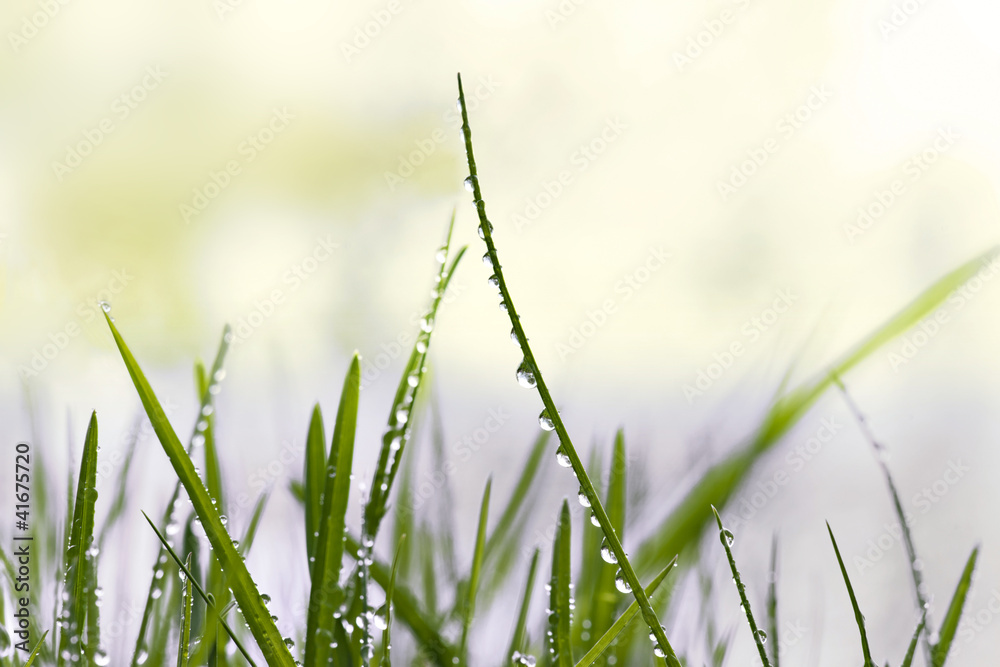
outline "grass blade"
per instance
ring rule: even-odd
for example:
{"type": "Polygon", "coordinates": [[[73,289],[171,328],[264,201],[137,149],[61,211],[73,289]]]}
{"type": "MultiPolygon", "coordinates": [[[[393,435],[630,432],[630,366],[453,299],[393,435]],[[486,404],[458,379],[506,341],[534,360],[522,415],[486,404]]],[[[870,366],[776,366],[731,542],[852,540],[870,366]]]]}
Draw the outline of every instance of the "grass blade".
{"type": "Polygon", "coordinates": [[[96,567],[95,556],[93,552],[95,503],[97,498],[96,483],[98,436],[96,412],[91,415],[86,435],[81,462],[68,542],[65,552],[66,582],[65,602],[59,653],[59,664],[64,664],[67,655],[72,662],[83,662],[84,656],[92,657],[98,641],[87,624],[87,618],[94,592],[92,584],[96,567]],[[75,637],[79,641],[70,641],[75,637]]]}
{"type": "MultiPolygon", "coordinates": [[[[619,430],[616,435],[609,469],[606,505],[609,518],[620,540],[624,541],[627,490],[626,483],[626,451],[623,431],[619,430]]],[[[597,579],[592,602],[592,634],[597,635],[603,634],[614,620],[615,611],[619,604],[620,594],[616,587],[616,567],[602,560],[597,579]]],[[[605,552],[608,548],[605,541],[601,544],[600,553],[605,552]]]]}
{"type": "Polygon", "coordinates": [[[943,667],[945,663],[953,640],[959,624],[960,619],[971,584],[972,577],[978,556],[979,549],[978,545],[970,554],[943,621],[939,636],[939,641],[932,647],[932,667],[943,667]]]}
{"type": "Polygon", "coordinates": [[[773,650],[772,655],[773,667],[779,667],[778,617],[777,604],[778,558],[778,539],[776,533],[772,540],[769,574],[769,583],[767,601],[768,632],[772,639],[773,650]]]}
{"type": "Polygon", "coordinates": [[[401,551],[406,537],[404,533],[400,538],[393,560],[391,573],[388,587],[385,592],[386,598],[384,605],[384,621],[385,625],[382,639],[383,653],[380,665],[384,667],[391,667],[391,632],[393,599],[395,591],[396,580],[401,551]]]}
{"type": "Polygon", "coordinates": [[[137,362],[116,328],[109,315],[104,313],[108,324],[155,432],[175,471],[184,486],[222,568],[227,572],[227,580],[242,613],[258,645],[269,665],[293,667],[294,661],[266,607],[242,559],[236,550],[204,485],[198,476],[192,461],[169,422],[160,404],[137,362]]]}
{"type": "Polygon", "coordinates": [[[748,443],[708,470],[642,546],[636,558],[638,567],[645,569],[695,544],[711,517],[705,509],[710,503],[722,508],[745,480],[751,468],[763,454],[771,449],[801,418],[833,383],[833,377],[842,377],[883,345],[916,324],[941,304],[953,291],[975,275],[982,265],[996,256],[997,249],[993,248],[961,265],[936,281],[916,298],[839,358],[826,370],[781,396],[771,406],[761,425],[748,443]]]}
{"type": "Polygon", "coordinates": [[[326,473],[325,485],[310,595],[306,642],[306,665],[325,665],[330,659],[330,644],[334,637],[334,613],[345,595],[339,584],[344,547],[345,519],[351,488],[351,475],[360,387],[360,357],[355,353],[346,376],[340,399],[326,473]]]}
{"type": "Polygon", "coordinates": [[[864,659],[864,667],[876,667],[871,655],[867,635],[864,616],[861,612],[851,583],[837,544],[831,528],[827,521],[827,527],[849,595],[861,637],[862,648],[864,659]]]}
{"type": "Polygon", "coordinates": [[[45,630],[33,649],[23,667],[31,667],[37,657],[41,651],[44,645],[44,641],[49,631],[45,630]]]}
{"type": "Polygon", "coordinates": [[[901,665],[901,667],[911,667],[918,643],[919,638],[925,627],[926,616],[922,615],[921,619],[915,631],[905,656],[901,665]]]}
{"type": "Polygon", "coordinates": [[[537,567],[540,551],[536,548],[533,554],[529,568],[528,576],[526,581],[517,619],[504,665],[510,665],[515,658],[515,654],[525,649],[525,631],[537,567]]]}
{"type": "Polygon", "coordinates": [[[320,528],[320,520],[322,509],[321,503],[327,459],[325,442],[326,438],[320,406],[316,404],[312,413],[306,442],[304,480],[305,500],[305,520],[306,542],[310,576],[312,575],[316,546],[316,541],[320,528]]]}
{"type": "Polygon", "coordinates": [[[724,528],[721,517],[713,505],[712,510],[718,524],[720,540],[724,547],[734,580],[741,602],[741,606],[745,613],[761,660],[764,667],[769,667],[769,661],[764,646],[767,636],[765,632],[759,629],[753,616],[750,604],[745,591],[745,585],[743,584],[734,559],[731,548],[734,539],[733,533],[724,528]]]}
{"type": "Polygon", "coordinates": [[[159,530],[150,518],[143,511],[143,515],[158,538],[163,548],[192,585],[226,631],[243,656],[252,667],[256,667],[255,663],[224,617],[224,612],[220,612],[216,607],[213,597],[207,593],[191,572],[183,563],[180,558],[169,544],[166,538],[159,530]]]}
{"type": "Polygon", "coordinates": [[[240,554],[245,557],[249,552],[254,542],[259,524],[261,520],[263,512],[267,505],[269,498],[269,492],[265,491],[259,497],[256,503],[251,517],[238,548],[240,554]]]}
{"type": "Polygon", "coordinates": [[[465,251],[465,247],[460,249],[449,267],[447,263],[455,217],[454,211],[451,217],[445,242],[438,252],[439,269],[436,278],[432,301],[421,322],[421,328],[399,384],[390,410],[387,429],[383,436],[378,462],[371,486],[371,496],[364,509],[363,532],[370,540],[374,540],[387,509],[389,496],[400,462],[401,457],[412,432],[411,408],[416,404],[416,395],[422,383],[426,368],[426,359],[434,326],[441,301],[455,270],[465,251]]]}
{"type": "Polygon", "coordinates": [[[492,479],[488,479],[482,498],[477,535],[473,556],[473,560],[467,593],[467,597],[462,616],[462,634],[459,652],[462,657],[462,664],[468,664],[467,643],[469,630],[474,614],[476,597],[478,590],[485,549],[486,534],[492,479]]]}
{"type": "MultiPolygon", "coordinates": [[[[623,631],[639,612],[639,604],[634,600],[583,657],[577,662],[575,667],[589,667],[597,662],[597,661],[623,631]]],[[[677,565],[676,555],[657,575],[646,588],[645,592],[648,598],[652,597],[667,575],[673,571],[677,565]]]]}
{"type": "MultiPolygon", "coordinates": [[[[183,583],[184,590],[183,594],[182,609],[181,629],[179,637],[177,667],[188,667],[191,636],[191,632],[193,605],[192,584],[190,578],[183,576],[183,583]]],[[[191,555],[188,555],[186,565],[189,570],[191,566],[191,555]]]]}
{"type": "Polygon", "coordinates": [[[681,667],[679,662],[648,599],[632,565],[624,550],[604,507],[571,440],[535,360],[505,281],[492,235],[493,228],[487,217],[475,161],[462,81],[459,73],[458,78],[459,100],[462,119],[462,128],[469,171],[468,183],[472,186],[474,203],[479,217],[479,230],[488,250],[483,259],[495,270],[493,276],[502,296],[502,303],[512,324],[512,332],[524,354],[523,367],[532,378],[545,407],[538,420],[548,430],[555,430],[559,440],[557,456],[569,462],[580,485],[581,491],[590,503],[593,512],[618,562],[623,580],[638,603],[643,617],[662,650],[666,652],[670,667],[681,667]]]}
{"type": "Polygon", "coordinates": [[[549,644],[545,655],[547,664],[556,667],[573,667],[570,620],[571,572],[571,523],[568,502],[564,500],[562,507],[553,549],[552,568],[548,622],[549,623],[548,640],[549,644]]]}

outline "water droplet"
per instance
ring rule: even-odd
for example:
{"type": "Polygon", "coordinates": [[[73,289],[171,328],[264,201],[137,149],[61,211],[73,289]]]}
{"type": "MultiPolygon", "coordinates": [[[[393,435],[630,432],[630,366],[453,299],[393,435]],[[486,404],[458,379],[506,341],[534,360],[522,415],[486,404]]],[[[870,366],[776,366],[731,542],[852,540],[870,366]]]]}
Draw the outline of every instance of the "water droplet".
{"type": "Polygon", "coordinates": [[[767,639],[767,635],[764,630],[758,629],[756,633],[755,639],[757,643],[762,644],[766,643],[767,639]]]}
{"type": "Polygon", "coordinates": [[[493,268],[493,263],[491,258],[489,252],[488,252],[483,255],[482,259],[484,264],[488,267],[493,268]]]}
{"type": "Polygon", "coordinates": [[[475,188],[476,181],[476,177],[470,175],[464,179],[463,184],[466,191],[470,192],[474,192],[475,188]]]}
{"type": "Polygon", "coordinates": [[[733,533],[727,529],[723,529],[720,533],[720,537],[724,540],[724,543],[728,546],[733,546],[735,539],[733,533]]]}
{"type": "Polygon", "coordinates": [[[606,540],[602,543],[601,550],[601,557],[606,563],[611,564],[616,564],[618,561],[616,556],[609,545],[606,540]]]}
{"type": "Polygon", "coordinates": [[[582,486],[581,486],[578,493],[578,500],[581,506],[589,508],[592,505],[584,490],[582,486]]]}
{"type": "MultiPolygon", "coordinates": [[[[478,234],[481,239],[485,240],[486,234],[484,231],[484,226],[482,222],[478,228],[478,234]]],[[[494,227],[493,229],[493,224],[486,220],[485,226],[485,230],[492,234],[494,227]]]]}
{"type": "Polygon", "coordinates": [[[631,587],[626,580],[623,571],[619,570],[617,574],[616,573],[615,584],[616,588],[623,594],[628,594],[632,591],[631,587]]]}
{"type": "Polygon", "coordinates": [[[496,274],[492,274],[488,279],[488,284],[495,288],[499,288],[499,280],[496,274]]]}
{"type": "Polygon", "coordinates": [[[103,312],[108,313],[112,312],[111,311],[111,304],[106,301],[100,301],[99,304],[103,312]]]}
{"type": "Polygon", "coordinates": [[[502,300],[501,300],[499,304],[499,309],[505,313],[508,312],[508,307],[506,301],[502,300]]]}
{"type": "Polygon", "coordinates": [[[444,264],[447,258],[447,250],[445,247],[441,247],[436,251],[435,256],[436,261],[440,264],[444,264]]]}
{"type": "MultiPolygon", "coordinates": [[[[527,360],[523,360],[517,369],[516,374],[516,379],[521,386],[525,388],[534,388],[536,384],[535,374],[532,367],[528,364],[527,360]]],[[[545,428],[544,423],[541,427],[545,428]]]]}
{"type": "Polygon", "coordinates": [[[433,323],[430,319],[425,317],[421,319],[420,326],[421,331],[426,333],[430,333],[433,329],[433,323]]]}
{"type": "Polygon", "coordinates": [[[519,341],[517,337],[516,330],[512,327],[510,334],[510,337],[513,342],[518,345],[520,344],[519,341]]]}
{"type": "Polygon", "coordinates": [[[557,462],[561,467],[568,468],[572,467],[572,462],[569,456],[566,452],[564,448],[560,445],[556,452],[556,456],[557,462]]]}
{"type": "Polygon", "coordinates": [[[596,527],[600,527],[600,522],[595,512],[592,511],[590,517],[590,522],[596,527]]]}
{"type": "Polygon", "coordinates": [[[658,643],[654,648],[653,652],[655,656],[661,658],[665,658],[667,653],[663,650],[658,643]]]}
{"type": "Polygon", "coordinates": [[[539,415],[539,422],[540,426],[543,430],[550,431],[555,428],[554,423],[552,419],[549,414],[547,409],[543,409],[543,411],[539,415]]]}

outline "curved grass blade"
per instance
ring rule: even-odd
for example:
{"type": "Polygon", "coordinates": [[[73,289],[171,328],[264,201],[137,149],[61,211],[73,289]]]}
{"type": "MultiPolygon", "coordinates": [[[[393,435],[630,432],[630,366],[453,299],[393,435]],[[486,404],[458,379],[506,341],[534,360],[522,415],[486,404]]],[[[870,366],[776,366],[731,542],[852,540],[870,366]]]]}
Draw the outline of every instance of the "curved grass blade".
{"type": "Polygon", "coordinates": [[[568,502],[564,500],[562,507],[553,549],[552,570],[548,622],[549,626],[548,639],[549,645],[545,654],[547,664],[556,667],[572,667],[573,663],[572,652],[570,619],[571,575],[571,523],[568,502]]]}
{"type": "Polygon", "coordinates": [[[514,659],[515,653],[525,650],[525,631],[537,567],[540,551],[536,548],[533,553],[516,623],[504,666],[510,665],[514,659]]]}
{"type": "MultiPolygon", "coordinates": [[[[575,667],[589,667],[597,662],[597,661],[623,631],[639,612],[639,607],[637,601],[633,601],[622,614],[608,629],[583,657],[577,662],[575,667]]],[[[651,599],[663,581],[675,568],[678,560],[676,555],[657,575],[645,589],[647,597],[651,599]]]]}
{"type": "Polygon", "coordinates": [[[256,503],[251,517],[238,548],[240,554],[245,557],[249,552],[254,542],[259,525],[263,512],[267,505],[269,498],[269,492],[265,491],[259,497],[256,503]]]}
{"type": "MultiPolygon", "coordinates": [[[[146,636],[148,628],[154,617],[157,600],[162,597],[167,579],[162,568],[167,563],[167,552],[161,548],[154,564],[142,618],[131,662],[131,667],[138,667],[148,661],[151,654],[146,645],[146,636]]],[[[219,384],[226,374],[222,367],[232,339],[231,328],[226,324],[211,368],[208,390],[202,392],[196,424],[188,441],[187,450],[188,455],[192,454],[196,443],[205,441],[201,426],[201,416],[212,402],[219,389],[219,384]]],[[[160,525],[165,532],[169,532],[172,526],[177,527],[179,520],[177,507],[181,489],[181,481],[178,477],[171,497],[163,513],[160,525]]]]}
{"type": "Polygon", "coordinates": [[[764,646],[767,636],[765,632],[759,629],[753,616],[750,604],[745,591],[745,585],[743,584],[734,559],[731,548],[733,537],[733,533],[724,528],[721,517],[713,505],[712,510],[718,524],[720,540],[724,547],[734,580],[741,602],[741,606],[745,613],[750,627],[755,644],[764,667],[771,667],[764,646]]]}
{"type": "Polygon", "coordinates": [[[772,655],[773,667],[779,667],[779,654],[778,629],[777,592],[778,570],[778,538],[776,533],[772,538],[772,543],[769,573],[769,583],[767,601],[768,632],[772,639],[773,650],[772,655]]]}
{"type": "Polygon", "coordinates": [[[466,600],[462,616],[462,632],[459,652],[461,656],[462,664],[468,664],[467,645],[468,635],[475,609],[475,604],[484,556],[486,537],[486,531],[488,516],[492,481],[490,477],[486,484],[482,499],[476,541],[473,555],[473,559],[466,600]]]}
{"type": "Polygon", "coordinates": [[[644,543],[636,557],[638,567],[645,569],[696,543],[711,517],[704,508],[711,504],[722,508],[748,476],[751,468],[763,454],[771,449],[806,413],[832,384],[832,377],[842,377],[883,345],[912,327],[938,307],[953,291],[975,275],[982,265],[990,261],[997,253],[997,247],[966,262],[939,279],[893,316],[836,360],[829,368],[782,395],[773,403],[758,429],[745,445],[708,470],[644,543]]]}
{"type": "Polygon", "coordinates": [[[88,613],[96,596],[93,584],[96,567],[96,556],[93,552],[95,503],[97,498],[96,483],[98,432],[97,418],[95,411],[91,416],[85,439],[68,541],[65,553],[66,581],[63,628],[60,634],[59,664],[64,664],[67,658],[74,662],[83,662],[85,656],[91,661],[99,639],[92,634],[96,629],[87,626],[88,613]]]}
{"type": "Polygon", "coordinates": [[[392,611],[398,566],[399,566],[401,550],[405,541],[405,533],[400,538],[393,560],[392,568],[388,587],[386,590],[386,599],[384,605],[384,618],[385,626],[383,630],[382,644],[383,650],[380,666],[385,667],[391,667],[391,637],[392,611]]]}
{"type": "Polygon", "coordinates": [[[45,630],[33,649],[23,667],[31,667],[37,657],[41,651],[44,645],[44,641],[49,631],[45,630]]]}
{"type": "Polygon", "coordinates": [[[308,665],[326,665],[331,658],[330,642],[334,639],[335,613],[345,594],[339,584],[344,548],[346,523],[345,518],[351,490],[351,475],[360,387],[360,359],[356,352],[345,378],[335,423],[333,438],[327,467],[315,561],[309,600],[305,660],[308,665]]]}
{"type": "Polygon", "coordinates": [[[943,667],[945,663],[956,632],[970,587],[973,574],[978,556],[979,549],[978,545],[970,554],[943,621],[939,636],[939,641],[932,649],[932,667],[943,667]]]}
{"type": "Polygon", "coordinates": [[[833,376],[833,381],[837,386],[863,435],[871,444],[887,485],[896,515],[900,525],[905,546],[918,610],[923,617],[928,636],[934,632],[930,621],[929,602],[925,597],[921,570],[917,566],[918,560],[911,531],[898,492],[887,463],[887,447],[877,440],[867,419],[848,392],[845,386],[838,376],[833,376]]]}
{"type": "Polygon", "coordinates": [[[294,661],[266,607],[242,559],[236,550],[204,485],[198,476],[192,461],[169,422],[159,402],[134,357],[122,338],[107,312],[105,316],[120,352],[160,442],[181,482],[184,486],[222,568],[226,571],[229,585],[252,634],[269,665],[293,666],[294,661]]]}
{"type": "MultiPolygon", "coordinates": [[[[193,605],[192,584],[190,579],[184,575],[182,607],[181,630],[179,634],[178,655],[177,667],[188,667],[190,663],[190,648],[193,605]]],[[[189,554],[187,558],[186,566],[189,570],[191,566],[191,555],[189,554]]]]}
{"type": "Polygon", "coordinates": [[[316,546],[316,540],[319,533],[322,508],[322,494],[326,469],[326,461],[325,432],[319,403],[314,406],[309,426],[306,442],[304,480],[305,525],[307,553],[310,576],[312,575],[316,546]]]}
{"type": "Polygon", "coordinates": [[[536,362],[517,314],[503,274],[492,235],[493,228],[487,217],[474,156],[468,115],[460,73],[458,77],[459,101],[462,118],[462,128],[469,171],[468,183],[472,186],[474,203],[479,217],[479,230],[488,250],[483,259],[493,268],[496,284],[499,288],[503,305],[512,324],[513,332],[524,356],[523,364],[532,376],[545,408],[539,420],[554,429],[559,439],[559,454],[568,460],[580,484],[581,492],[589,501],[593,512],[619,564],[623,578],[637,601],[644,620],[667,655],[669,667],[680,667],[680,663],[662,628],[655,612],[649,602],[629,558],[625,552],[601,501],[571,440],[536,362]]]}
{"type": "Polygon", "coordinates": [[[163,535],[145,512],[141,512],[158,538],[163,548],[192,585],[226,631],[243,656],[252,667],[256,667],[255,663],[250,656],[247,650],[224,618],[224,611],[217,610],[212,594],[206,593],[191,571],[186,567],[163,535]]]}
{"type": "Polygon", "coordinates": [[[861,637],[862,648],[864,659],[864,667],[877,667],[871,657],[864,617],[860,610],[856,597],[832,530],[832,529],[827,521],[827,527],[849,595],[861,637]]]}
{"type": "Polygon", "coordinates": [[[447,263],[455,217],[453,210],[444,245],[438,251],[439,270],[435,282],[430,306],[422,319],[421,328],[399,384],[390,410],[387,429],[384,433],[378,461],[371,486],[371,495],[364,508],[363,525],[363,535],[374,541],[388,505],[388,498],[399,467],[401,457],[412,432],[411,408],[414,404],[426,370],[426,359],[434,326],[441,301],[455,270],[465,251],[465,247],[460,249],[451,264],[447,263]]]}
{"type": "MultiPolygon", "coordinates": [[[[626,451],[623,431],[619,430],[616,435],[609,470],[606,505],[609,518],[620,540],[624,540],[627,490],[626,485],[626,451]]],[[[592,633],[596,635],[603,634],[614,620],[615,609],[619,607],[620,594],[616,587],[616,567],[602,560],[593,596],[592,633]]],[[[603,542],[599,552],[604,552],[606,548],[603,542]]]]}
{"type": "Polygon", "coordinates": [[[925,627],[926,616],[922,615],[921,619],[913,636],[905,656],[901,665],[901,667],[911,667],[912,662],[915,654],[919,638],[925,627]]]}

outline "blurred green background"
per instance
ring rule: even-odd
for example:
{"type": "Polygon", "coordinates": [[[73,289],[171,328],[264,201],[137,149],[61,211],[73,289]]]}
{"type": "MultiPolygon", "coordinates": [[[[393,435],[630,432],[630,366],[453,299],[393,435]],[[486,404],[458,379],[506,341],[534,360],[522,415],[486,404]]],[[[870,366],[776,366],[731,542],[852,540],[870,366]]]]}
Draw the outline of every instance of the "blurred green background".
{"type": "MultiPolygon", "coordinates": [[[[689,477],[747,435],[786,371],[809,376],[943,273],[997,241],[1000,164],[1000,9],[974,0],[793,2],[744,0],[669,6],[647,0],[617,2],[238,0],[6,0],[0,12],[0,336],[4,440],[33,439],[56,462],[65,461],[67,435],[79,452],[87,414],[97,408],[109,457],[119,448],[139,405],[95,304],[103,298],[184,433],[195,418],[191,359],[210,356],[226,321],[239,335],[219,409],[220,444],[234,494],[299,475],[298,462],[280,475],[254,476],[291,443],[301,444],[313,400],[332,411],[346,359],[356,348],[371,365],[363,396],[360,457],[371,462],[392,391],[431,285],[434,253],[457,206],[457,242],[472,245],[439,320],[432,352],[435,386],[449,441],[459,443],[497,409],[510,417],[456,477],[458,526],[470,537],[478,490],[491,469],[506,489],[505,462],[525,451],[537,427],[538,399],[513,383],[518,357],[481,264],[455,108],[457,70],[465,79],[484,195],[510,286],[544,373],[579,441],[605,447],[620,424],[654,480],[647,494],[666,511],[689,477]]],[[[887,445],[904,499],[921,518],[914,528],[932,592],[946,598],[972,543],[985,546],[970,618],[1000,589],[997,469],[1000,281],[984,280],[944,306],[947,323],[889,345],[845,381],[887,445]],[[971,469],[924,509],[916,498],[959,459],[971,469]]],[[[810,630],[787,653],[802,664],[838,665],[857,649],[838,640],[852,622],[825,537],[823,519],[831,519],[845,554],[863,556],[893,517],[871,454],[837,395],[815,408],[755,476],[793,471],[789,484],[743,528],[737,555],[761,593],[771,531],[783,534],[787,612],[810,630]],[[816,433],[825,418],[843,424],[830,444],[799,470],[786,456],[816,433]]],[[[885,560],[856,579],[871,626],[896,643],[876,650],[895,657],[912,630],[902,547],[897,542],[885,560]]],[[[1000,621],[989,611],[958,637],[959,664],[979,664],[1000,651],[1000,621]]],[[[297,540],[279,519],[295,505],[277,493],[269,530],[273,540],[297,540]]],[[[137,504],[159,512],[165,481],[136,486],[137,504]]],[[[147,436],[141,474],[155,481],[166,460],[147,436]]],[[[538,511],[548,523],[572,483],[555,475],[549,504],[538,511]]],[[[261,574],[271,588],[303,586],[303,572],[261,574]]],[[[141,521],[129,526],[153,553],[141,521]]],[[[738,622],[735,597],[720,618],[738,622]]],[[[697,636],[693,621],[677,618],[676,627],[697,636]]]]}

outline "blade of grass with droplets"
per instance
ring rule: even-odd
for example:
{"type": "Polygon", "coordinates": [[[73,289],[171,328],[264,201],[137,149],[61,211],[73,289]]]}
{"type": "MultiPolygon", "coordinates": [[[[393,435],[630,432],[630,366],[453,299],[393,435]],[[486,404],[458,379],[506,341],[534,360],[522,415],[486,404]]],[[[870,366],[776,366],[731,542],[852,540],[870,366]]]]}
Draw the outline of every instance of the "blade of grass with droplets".
{"type": "Polygon", "coordinates": [[[506,660],[503,667],[510,665],[514,658],[514,654],[525,649],[525,632],[527,620],[540,552],[536,547],[531,560],[517,619],[508,651],[506,655],[506,660]]]}
{"type": "MultiPolygon", "coordinates": [[[[152,573],[140,626],[131,662],[131,667],[139,667],[143,662],[140,658],[149,656],[146,646],[146,634],[155,612],[157,600],[161,598],[166,580],[161,568],[166,561],[167,555],[165,549],[160,549],[152,573]]],[[[202,393],[196,423],[188,442],[187,451],[190,456],[196,443],[203,441],[204,437],[199,430],[202,413],[218,392],[219,385],[225,374],[223,369],[225,358],[229,348],[232,335],[230,327],[225,325],[211,370],[208,391],[202,393]]],[[[178,477],[171,497],[164,510],[160,525],[168,535],[172,527],[177,525],[177,509],[181,488],[181,481],[178,477]]]]}
{"type": "Polygon", "coordinates": [[[92,657],[95,639],[87,626],[87,616],[93,594],[91,569],[96,568],[95,555],[91,553],[93,539],[95,507],[97,494],[96,483],[98,436],[96,412],[91,415],[86,434],[80,468],[68,542],[65,553],[66,587],[63,610],[64,621],[59,644],[59,663],[64,664],[66,659],[76,662],[82,662],[85,656],[92,657]]]}
{"type": "Polygon", "coordinates": [[[552,561],[552,571],[549,592],[548,631],[548,645],[545,654],[545,664],[554,667],[572,667],[571,620],[570,602],[571,596],[571,522],[568,502],[564,500],[561,510],[554,543],[552,561]]]}
{"type": "Polygon", "coordinates": [[[859,607],[855,593],[832,530],[832,529],[827,521],[827,527],[835,552],[849,595],[860,634],[864,659],[864,667],[876,667],[871,655],[865,625],[865,619],[859,607]]]}
{"type": "Polygon", "coordinates": [[[455,217],[454,211],[451,217],[445,242],[438,252],[439,268],[432,294],[431,303],[421,322],[421,328],[400,381],[390,410],[387,429],[383,437],[378,461],[371,486],[371,496],[364,509],[363,534],[374,540],[387,509],[389,495],[404,451],[412,430],[412,422],[409,418],[409,410],[413,405],[424,376],[426,359],[439,306],[456,268],[465,251],[465,246],[459,250],[451,264],[447,263],[455,217]]]}
{"type": "Polygon", "coordinates": [[[23,667],[31,667],[37,657],[43,649],[45,639],[49,632],[47,629],[43,633],[28,657],[28,658],[23,667]]]}
{"type": "Polygon", "coordinates": [[[211,595],[207,593],[191,572],[184,564],[164,536],[145,512],[141,512],[158,538],[163,548],[198,593],[226,631],[242,655],[252,667],[255,667],[255,663],[238,637],[225,619],[223,613],[218,610],[211,595]]]}
{"type": "Polygon", "coordinates": [[[392,566],[389,584],[385,592],[386,596],[384,607],[384,618],[385,626],[383,630],[382,643],[383,651],[380,666],[385,667],[391,667],[391,636],[392,612],[398,567],[400,562],[400,554],[406,538],[405,533],[401,537],[394,556],[392,566]]]}
{"type": "Polygon", "coordinates": [[[764,667],[769,667],[770,664],[764,646],[766,639],[766,633],[757,626],[749,601],[746,595],[745,586],[742,582],[731,548],[733,535],[730,531],[724,528],[722,520],[716,508],[712,506],[712,511],[718,524],[720,540],[724,548],[741,602],[741,606],[744,611],[751,630],[753,639],[764,667]]]}
{"type": "Polygon", "coordinates": [[[245,557],[249,552],[254,542],[261,519],[268,502],[270,493],[266,491],[261,493],[255,505],[251,515],[251,519],[248,523],[241,540],[238,549],[241,555],[245,557]]]}
{"type": "MultiPolygon", "coordinates": [[[[639,612],[638,602],[634,600],[618,618],[577,663],[575,667],[589,667],[595,663],[612,644],[639,612]]],[[[678,560],[676,555],[654,578],[645,590],[647,597],[651,599],[668,574],[674,570],[678,560]]]]}
{"type": "Polygon", "coordinates": [[[462,664],[468,664],[467,645],[469,631],[475,611],[475,605],[482,568],[485,549],[487,524],[489,509],[492,478],[487,480],[480,508],[479,520],[471,570],[467,592],[467,596],[462,616],[462,632],[459,652],[461,657],[462,664]]]}
{"type": "MultiPolygon", "coordinates": [[[[624,531],[626,512],[627,485],[626,478],[626,451],[623,431],[619,430],[616,435],[609,469],[606,505],[609,518],[620,540],[624,541],[624,531]]],[[[596,635],[602,635],[614,620],[614,614],[619,605],[620,595],[617,586],[615,565],[604,561],[602,556],[602,566],[599,570],[592,601],[593,609],[591,613],[593,627],[591,632],[596,635]]],[[[606,553],[607,548],[603,541],[598,554],[606,553]]]]}
{"type": "Polygon", "coordinates": [[[978,556],[979,548],[978,545],[971,553],[967,561],[942,623],[939,633],[939,640],[932,648],[932,667],[944,667],[950,648],[957,630],[962,613],[970,587],[978,556]]]}
{"type": "MultiPolygon", "coordinates": [[[[428,620],[429,615],[422,610],[417,596],[397,581],[394,593],[394,605],[396,616],[410,631],[419,644],[434,660],[436,664],[442,667],[452,667],[458,656],[457,650],[448,643],[428,620]]],[[[390,567],[374,557],[370,568],[372,579],[385,591],[391,576],[390,567]]],[[[345,537],[345,547],[349,556],[356,560],[361,556],[360,541],[348,533],[345,537]]]]}
{"type": "Polygon", "coordinates": [[[921,619],[915,631],[900,667],[911,667],[911,666],[921,634],[925,627],[926,615],[922,615],[921,619]]]}
{"type": "Polygon", "coordinates": [[[320,527],[320,520],[322,509],[322,495],[326,470],[326,439],[322,416],[318,402],[313,409],[307,434],[304,469],[304,484],[305,524],[308,567],[311,577],[315,558],[316,542],[320,527]]]}
{"type": "Polygon", "coordinates": [[[768,633],[772,639],[772,655],[773,667],[779,667],[780,663],[778,633],[777,585],[778,577],[778,538],[776,533],[772,539],[769,573],[769,580],[767,600],[768,633]]]}
{"type": "MultiPolygon", "coordinates": [[[[181,630],[179,634],[178,653],[177,667],[188,667],[189,663],[193,602],[192,586],[190,578],[184,576],[184,590],[182,600],[181,630]]],[[[190,570],[191,564],[191,556],[189,553],[186,565],[190,570]]]]}
{"type": "Polygon", "coordinates": [[[346,515],[351,489],[351,476],[360,387],[360,357],[355,353],[346,375],[341,394],[327,466],[315,560],[309,600],[305,660],[309,665],[323,665],[329,662],[335,622],[334,614],[342,600],[343,592],[339,583],[345,539],[346,515]]]}
{"type": "Polygon", "coordinates": [[[558,453],[569,462],[584,494],[591,504],[592,510],[620,566],[623,577],[637,601],[644,620],[667,655],[671,667],[679,667],[679,662],[641,585],[633,567],[618,538],[602,503],[583,465],[544,381],[539,367],[535,360],[505,281],[492,235],[492,225],[487,218],[474,156],[468,115],[460,73],[458,77],[459,101],[462,118],[462,128],[469,171],[468,182],[472,185],[473,196],[479,220],[479,230],[488,250],[484,257],[493,268],[494,273],[490,280],[499,288],[504,307],[512,324],[513,332],[524,356],[523,366],[527,383],[536,386],[545,408],[539,420],[545,423],[547,430],[555,430],[559,440],[558,453]],[[531,375],[531,381],[527,381],[527,375],[531,375]]]}
{"type": "MultiPolygon", "coordinates": [[[[214,438],[214,422],[213,407],[210,403],[202,407],[199,414],[196,429],[201,432],[204,442],[205,484],[210,495],[216,502],[216,506],[221,516],[226,514],[226,506],[222,481],[222,475],[220,462],[214,438]]],[[[195,373],[199,399],[207,395],[211,396],[209,389],[210,382],[206,374],[204,364],[199,361],[195,367],[195,373]]]]}
{"type": "Polygon", "coordinates": [[[929,604],[923,593],[922,573],[917,565],[918,558],[908,520],[886,460],[887,448],[877,440],[867,418],[853,400],[840,378],[834,374],[833,380],[864,436],[872,447],[888,488],[895,512],[900,525],[912,580],[917,608],[923,617],[928,636],[933,633],[929,612],[929,604]]]}
{"type": "Polygon", "coordinates": [[[227,574],[227,580],[253,636],[269,665],[285,665],[292,667],[294,661],[280,633],[275,625],[245,564],[236,550],[216,508],[213,504],[206,488],[198,476],[192,461],[176,434],[140,367],[109,316],[106,312],[105,317],[123,359],[159,440],[182,484],[202,524],[216,557],[227,574]]]}
{"type": "Polygon", "coordinates": [[[644,542],[635,559],[639,568],[646,569],[697,542],[711,518],[705,508],[712,504],[722,508],[745,480],[752,466],[784,436],[806,413],[832,384],[832,377],[842,377],[883,345],[901,334],[932,312],[957,288],[974,276],[982,265],[997,254],[997,249],[993,248],[963,264],[937,280],[907,305],[836,360],[830,367],[775,400],[749,442],[706,471],[695,485],[644,542]]]}

